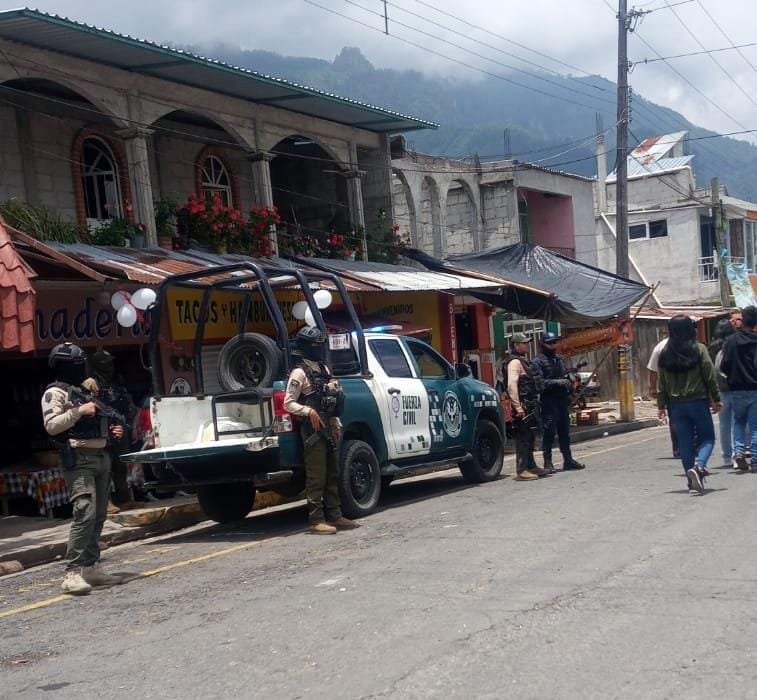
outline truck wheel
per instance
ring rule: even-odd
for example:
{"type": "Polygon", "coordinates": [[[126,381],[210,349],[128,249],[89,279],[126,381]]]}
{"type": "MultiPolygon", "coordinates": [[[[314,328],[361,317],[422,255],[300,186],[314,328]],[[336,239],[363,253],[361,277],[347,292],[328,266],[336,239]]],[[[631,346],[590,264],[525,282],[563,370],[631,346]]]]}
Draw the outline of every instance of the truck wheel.
{"type": "Polygon", "coordinates": [[[367,515],[374,511],[378,503],[381,491],[382,481],[378,461],[373,450],[369,444],[360,440],[348,440],[343,442],[340,453],[339,474],[339,485],[342,511],[346,517],[353,518],[367,515]]]}
{"type": "Polygon", "coordinates": [[[251,482],[242,482],[242,483],[206,485],[197,487],[197,494],[199,503],[203,511],[210,519],[220,523],[225,523],[244,519],[252,509],[255,496],[255,488],[251,482]]]}
{"type": "Polygon", "coordinates": [[[500,474],[503,466],[504,448],[504,440],[497,426],[489,420],[481,419],[477,422],[472,454],[472,459],[459,465],[464,480],[469,483],[481,483],[495,480],[500,474]]]}
{"type": "Polygon", "coordinates": [[[221,349],[218,358],[218,380],[224,391],[236,391],[247,388],[270,387],[280,374],[282,353],[275,341],[268,337],[257,333],[245,333],[231,338],[221,349]]]}

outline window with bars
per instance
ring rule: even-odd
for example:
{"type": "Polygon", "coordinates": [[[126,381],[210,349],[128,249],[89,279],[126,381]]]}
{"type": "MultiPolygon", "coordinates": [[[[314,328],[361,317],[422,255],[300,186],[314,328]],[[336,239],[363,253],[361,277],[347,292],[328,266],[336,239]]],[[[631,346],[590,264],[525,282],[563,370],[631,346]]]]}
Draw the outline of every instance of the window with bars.
{"type": "Polygon", "coordinates": [[[82,171],[82,181],[84,193],[86,217],[90,223],[122,217],[121,196],[117,161],[108,145],[102,139],[91,137],[83,140],[81,157],[82,171]]]}
{"type": "Polygon", "coordinates": [[[231,179],[226,166],[217,156],[209,155],[204,160],[201,167],[201,184],[202,194],[207,197],[219,196],[222,202],[226,206],[233,206],[231,179]]]}

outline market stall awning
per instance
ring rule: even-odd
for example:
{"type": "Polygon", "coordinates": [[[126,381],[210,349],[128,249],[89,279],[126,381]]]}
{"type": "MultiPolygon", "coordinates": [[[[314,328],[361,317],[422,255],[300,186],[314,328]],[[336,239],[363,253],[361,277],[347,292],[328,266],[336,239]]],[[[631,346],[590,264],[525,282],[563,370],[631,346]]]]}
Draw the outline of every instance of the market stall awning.
{"type": "Polygon", "coordinates": [[[36,275],[30,266],[26,264],[16,250],[10,235],[0,222],[0,350],[9,351],[32,352],[35,348],[34,338],[35,294],[31,281],[36,275]]]}
{"type": "Polygon", "coordinates": [[[645,285],[576,261],[531,244],[517,244],[439,260],[418,250],[409,251],[409,256],[432,270],[457,274],[479,275],[483,279],[498,282],[501,288],[496,292],[486,291],[474,291],[475,297],[492,305],[528,317],[556,321],[568,326],[584,327],[613,318],[638,301],[650,291],[645,285]]]}
{"type": "Polygon", "coordinates": [[[343,279],[368,285],[376,290],[395,292],[437,291],[458,292],[478,290],[496,290],[503,284],[499,281],[484,280],[476,276],[449,270],[439,271],[432,271],[404,265],[348,260],[324,259],[295,259],[297,265],[336,274],[343,279]]]}

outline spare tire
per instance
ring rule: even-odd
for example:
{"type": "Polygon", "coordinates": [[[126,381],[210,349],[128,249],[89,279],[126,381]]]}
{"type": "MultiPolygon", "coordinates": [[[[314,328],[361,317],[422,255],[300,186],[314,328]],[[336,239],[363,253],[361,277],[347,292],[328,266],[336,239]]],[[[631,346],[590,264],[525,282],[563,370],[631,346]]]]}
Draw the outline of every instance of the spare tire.
{"type": "Polygon", "coordinates": [[[274,340],[264,335],[256,333],[245,333],[230,339],[221,349],[218,359],[218,379],[221,386],[225,391],[237,391],[247,388],[270,387],[279,376],[282,365],[282,352],[274,340]]]}

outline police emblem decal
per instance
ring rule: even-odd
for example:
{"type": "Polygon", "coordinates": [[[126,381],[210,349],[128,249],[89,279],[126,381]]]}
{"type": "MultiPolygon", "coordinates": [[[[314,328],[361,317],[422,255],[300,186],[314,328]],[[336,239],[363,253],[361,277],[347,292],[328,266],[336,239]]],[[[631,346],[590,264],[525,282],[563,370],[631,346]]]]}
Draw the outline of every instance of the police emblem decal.
{"type": "Polygon", "coordinates": [[[459,436],[462,426],[462,411],[460,403],[457,396],[452,392],[448,391],[444,397],[442,408],[442,415],[444,431],[452,438],[459,436]]]}
{"type": "Polygon", "coordinates": [[[391,400],[391,408],[395,415],[395,418],[398,417],[400,409],[400,400],[399,395],[393,393],[391,400]]]}

